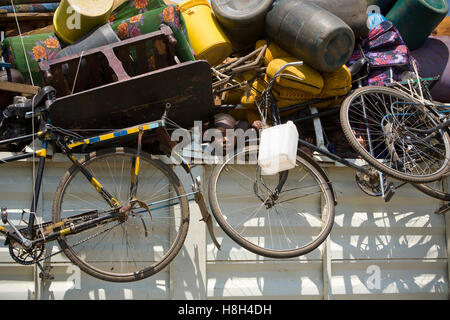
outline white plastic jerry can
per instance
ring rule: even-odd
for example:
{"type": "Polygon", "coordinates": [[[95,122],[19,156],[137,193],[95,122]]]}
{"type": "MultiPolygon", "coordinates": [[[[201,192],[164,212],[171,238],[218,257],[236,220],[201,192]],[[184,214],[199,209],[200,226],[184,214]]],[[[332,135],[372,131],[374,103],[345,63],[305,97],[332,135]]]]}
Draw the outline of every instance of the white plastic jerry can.
{"type": "Polygon", "coordinates": [[[261,168],[261,174],[266,175],[272,175],[282,171],[288,170],[294,168],[296,163],[297,148],[299,135],[296,127],[292,121],[289,121],[285,124],[279,125],[262,130],[261,134],[258,158],[258,164],[261,168]]]}

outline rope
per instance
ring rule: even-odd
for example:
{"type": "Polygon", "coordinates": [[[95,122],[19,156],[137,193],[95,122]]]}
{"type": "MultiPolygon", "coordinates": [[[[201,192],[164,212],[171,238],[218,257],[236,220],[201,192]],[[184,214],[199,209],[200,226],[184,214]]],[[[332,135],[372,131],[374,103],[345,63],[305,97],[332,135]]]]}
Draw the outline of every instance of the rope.
{"type": "Polygon", "coordinates": [[[79,71],[81,62],[81,60],[83,56],[84,51],[82,51],[80,55],[79,62],[78,64],[76,73],[75,78],[74,80],[72,89],[71,94],[75,93],[74,92],[75,87],[79,71]]]}
{"type": "MultiPolygon", "coordinates": [[[[15,6],[12,0],[10,0],[14,15],[16,24],[21,42],[22,47],[31,83],[34,87],[34,81],[32,76],[27,54],[26,51],[17,15],[15,6]]],[[[35,154],[33,151],[32,160],[32,178],[33,206],[36,210],[36,203],[37,201],[35,191],[36,174],[35,169],[35,154]]],[[[32,147],[35,151],[35,139],[34,135],[35,131],[34,121],[32,119],[32,132],[33,136],[32,141],[32,147]]],[[[43,233],[42,218],[37,220],[42,220],[37,224],[43,233]]],[[[33,96],[32,101],[32,114],[34,114],[34,102],[35,96],[33,96]]],[[[35,212],[30,212],[30,214],[34,214],[37,218],[38,216],[35,212]]]]}

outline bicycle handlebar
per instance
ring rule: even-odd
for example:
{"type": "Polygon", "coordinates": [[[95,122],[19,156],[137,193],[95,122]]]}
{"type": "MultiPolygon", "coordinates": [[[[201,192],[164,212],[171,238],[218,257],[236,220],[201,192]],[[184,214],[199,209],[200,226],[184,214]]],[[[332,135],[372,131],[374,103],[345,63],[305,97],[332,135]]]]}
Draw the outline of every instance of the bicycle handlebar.
{"type": "Polygon", "coordinates": [[[7,107],[3,112],[4,118],[14,117],[31,118],[50,108],[51,103],[52,104],[55,97],[55,89],[50,86],[46,86],[39,91],[33,98],[25,102],[21,103],[12,104],[7,107]]]}

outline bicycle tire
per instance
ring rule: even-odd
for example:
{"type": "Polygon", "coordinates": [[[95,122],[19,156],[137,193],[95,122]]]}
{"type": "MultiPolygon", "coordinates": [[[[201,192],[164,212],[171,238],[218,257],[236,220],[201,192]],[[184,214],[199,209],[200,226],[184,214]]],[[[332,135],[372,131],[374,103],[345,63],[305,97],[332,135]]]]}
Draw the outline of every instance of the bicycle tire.
{"type": "MultiPolygon", "coordinates": [[[[182,247],[188,231],[189,221],[189,207],[186,197],[182,197],[178,200],[180,210],[162,208],[157,210],[151,209],[151,218],[146,211],[141,214],[135,210],[123,223],[118,224],[117,220],[74,235],[60,236],[58,242],[68,259],[89,275],[106,281],[119,282],[128,282],[141,280],[157,273],[167,266],[176,256],[182,247]],[[90,235],[94,237],[87,241],[77,245],[79,236],[89,239],[90,235]],[[104,227],[103,234],[94,236],[103,230],[96,229],[104,227]],[[116,241],[120,236],[124,237],[116,241]]],[[[90,153],[80,163],[100,181],[107,190],[114,184],[115,188],[108,191],[117,199],[126,201],[130,194],[130,164],[136,156],[136,150],[119,147],[90,153]],[[119,177],[118,173],[125,175],[119,177]]],[[[91,210],[87,205],[106,210],[111,208],[92,186],[76,165],[73,165],[62,178],[55,194],[52,216],[54,224],[61,221],[67,211],[72,217],[77,211],[84,212],[91,210]],[[86,191],[82,199],[77,193],[86,191]]],[[[140,162],[139,185],[136,197],[144,202],[159,200],[164,201],[171,194],[178,196],[186,194],[179,179],[170,167],[157,158],[141,152],[140,162]],[[167,192],[160,195],[156,192],[167,192]]]]}
{"type": "MultiPolygon", "coordinates": [[[[256,223],[255,219],[264,224],[261,228],[250,226],[249,235],[245,234],[247,226],[239,232],[239,226],[233,226],[232,222],[248,215],[247,208],[243,208],[239,215],[235,210],[231,211],[225,210],[226,200],[217,195],[222,192],[222,185],[218,186],[226,167],[231,163],[231,159],[254,152],[258,153],[258,146],[250,146],[236,152],[221,164],[215,165],[209,183],[209,201],[212,212],[221,229],[234,241],[249,251],[262,256],[273,258],[288,258],[297,257],[308,253],[317,248],[328,236],[333,226],[335,201],[330,181],[321,168],[307,155],[303,151],[298,150],[296,167],[288,172],[291,177],[298,177],[294,170],[305,168],[305,175],[302,180],[305,184],[309,181],[316,181],[318,188],[317,194],[311,193],[306,195],[310,201],[301,202],[306,205],[295,206],[293,215],[287,215],[287,210],[280,212],[274,209],[279,215],[279,220],[275,221],[272,229],[270,225],[270,214],[257,217],[258,211],[251,215],[245,223],[256,223]],[[285,248],[277,244],[270,238],[278,236],[280,244],[282,240],[281,233],[292,243],[296,240],[300,243],[301,237],[311,238],[309,234],[316,228],[320,228],[320,232],[305,244],[298,245],[294,248],[285,248]],[[301,213],[297,210],[314,207],[321,202],[325,205],[319,207],[320,217],[315,217],[309,212],[301,213]],[[309,223],[316,223],[320,220],[320,227],[310,225],[309,223]],[[286,229],[281,224],[284,218],[287,222],[286,229]],[[312,176],[305,179],[307,173],[312,176]],[[306,226],[302,226],[301,222],[306,222],[306,226]]],[[[256,206],[261,206],[261,196],[256,194],[255,183],[252,187],[253,191],[247,188],[251,195],[240,193],[237,184],[237,179],[225,177],[225,184],[229,188],[230,184],[226,182],[231,180],[235,182],[233,186],[233,194],[237,193],[242,195],[249,202],[256,201],[256,206]]],[[[259,165],[251,167],[245,165],[251,172],[260,173],[259,165]]],[[[264,176],[266,185],[270,185],[270,176],[264,176]]],[[[236,198],[235,201],[237,205],[243,206],[236,198]]],[[[304,186],[305,190],[315,186],[304,186]]],[[[283,188],[287,188],[289,182],[283,188]]],[[[246,180],[241,178],[240,182],[246,180]]]]}
{"type": "Polygon", "coordinates": [[[450,193],[443,191],[443,188],[441,180],[439,180],[431,183],[425,184],[412,184],[415,188],[427,195],[433,198],[444,201],[450,201],[450,193]]]}
{"type": "Polygon", "coordinates": [[[435,145],[428,143],[425,149],[421,149],[428,138],[422,138],[418,132],[419,128],[411,128],[412,125],[420,126],[421,130],[434,128],[439,121],[430,106],[420,104],[420,102],[397,90],[384,87],[367,86],[357,89],[343,101],[340,112],[341,125],[345,136],[349,143],[361,157],[378,170],[394,178],[411,183],[426,183],[438,180],[446,171],[449,165],[450,153],[450,140],[448,134],[445,130],[438,130],[435,145]],[[379,124],[389,117],[394,119],[391,126],[392,133],[389,141],[385,133],[386,128],[379,124]],[[371,119],[367,114],[363,114],[361,110],[362,101],[368,101],[372,108],[365,109],[370,113],[371,119]],[[380,159],[385,158],[383,162],[369,152],[374,150],[377,152],[380,159]],[[371,139],[375,142],[375,146],[370,151],[371,139]],[[367,134],[367,127],[371,130],[371,135],[367,134]],[[389,110],[386,106],[386,101],[390,103],[389,110]],[[355,113],[350,117],[349,112],[355,113]],[[401,122],[396,117],[402,118],[401,122]],[[362,100],[356,100],[362,96],[362,100]],[[418,121],[419,116],[423,117],[418,121]],[[400,110],[409,110],[404,112],[400,110]]]}

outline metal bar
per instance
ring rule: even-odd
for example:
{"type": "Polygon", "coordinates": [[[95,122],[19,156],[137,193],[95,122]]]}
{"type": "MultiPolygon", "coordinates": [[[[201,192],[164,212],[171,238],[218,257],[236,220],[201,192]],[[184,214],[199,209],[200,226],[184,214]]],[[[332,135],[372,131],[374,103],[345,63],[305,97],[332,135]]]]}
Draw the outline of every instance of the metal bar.
{"type": "MultiPolygon", "coordinates": [[[[293,120],[291,121],[294,123],[296,123],[325,116],[334,114],[339,112],[340,111],[340,107],[336,107],[329,110],[317,113],[314,113],[310,115],[306,116],[293,120]]],[[[282,112],[289,111],[285,109],[287,108],[283,108],[283,110],[279,110],[282,112]]]]}
{"type": "Polygon", "coordinates": [[[178,199],[185,197],[192,196],[190,195],[194,195],[198,192],[189,192],[191,193],[186,193],[186,194],[174,197],[164,200],[162,200],[154,202],[148,204],[148,206],[151,206],[165,202],[166,202],[178,199]]]}
{"type": "Polygon", "coordinates": [[[132,166],[131,178],[130,195],[130,200],[134,200],[136,197],[139,180],[140,160],[140,156],[142,148],[142,144],[143,128],[139,127],[137,150],[136,157],[132,166]]]}
{"type": "MultiPolygon", "coordinates": [[[[45,165],[45,160],[46,160],[45,156],[40,158],[39,164],[35,186],[34,193],[32,198],[32,202],[30,208],[30,212],[28,226],[27,231],[29,235],[33,236],[34,229],[35,215],[37,207],[40,190],[42,185],[42,181],[45,165]]],[[[45,141],[43,144],[43,148],[47,149],[47,144],[45,141]]]]}
{"type": "Polygon", "coordinates": [[[58,145],[66,156],[67,156],[74,165],[76,165],[81,172],[91,184],[96,191],[102,196],[111,208],[118,207],[119,205],[118,201],[106,190],[103,187],[95,177],[91,175],[89,171],[82,165],[80,163],[74,155],[69,151],[68,147],[62,143],[58,141],[58,145]]]}
{"type": "Polygon", "coordinates": [[[34,152],[29,152],[31,153],[26,153],[21,155],[13,156],[1,159],[0,158],[0,163],[4,163],[13,162],[19,160],[25,159],[33,157],[35,154],[34,152]]]}
{"type": "Polygon", "coordinates": [[[439,131],[439,130],[449,126],[450,124],[450,119],[449,119],[433,128],[426,130],[417,129],[408,127],[406,129],[409,131],[425,134],[433,133],[439,131]]]}
{"type": "Polygon", "coordinates": [[[89,229],[92,225],[96,225],[106,220],[111,219],[115,219],[117,214],[111,213],[110,214],[87,221],[77,224],[72,227],[68,228],[64,228],[58,231],[53,232],[44,238],[40,238],[32,241],[33,245],[37,245],[42,243],[51,241],[56,240],[59,236],[67,234],[71,234],[72,235],[83,231],[89,229]]]}
{"type": "Polygon", "coordinates": [[[326,156],[331,159],[340,163],[344,165],[352,168],[356,170],[364,173],[370,176],[371,176],[372,173],[368,170],[351,162],[328,151],[324,149],[318,147],[305,141],[306,140],[299,139],[298,142],[299,144],[304,146],[317,152],[326,156]]]}
{"type": "Polygon", "coordinates": [[[3,140],[0,141],[0,145],[16,142],[24,141],[34,137],[36,137],[40,134],[39,133],[35,133],[35,134],[26,135],[9,139],[3,140]]]}
{"type": "MultiPolygon", "coordinates": [[[[322,265],[323,287],[323,296],[324,300],[332,300],[332,257],[330,248],[331,244],[331,235],[328,236],[323,243],[322,248],[322,265]]],[[[324,208],[324,197],[322,193],[320,199],[320,204],[321,208],[324,208]]],[[[321,215],[324,219],[324,211],[322,209],[321,215]]]]}

